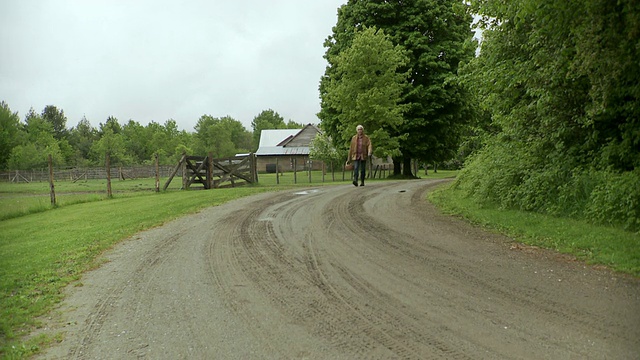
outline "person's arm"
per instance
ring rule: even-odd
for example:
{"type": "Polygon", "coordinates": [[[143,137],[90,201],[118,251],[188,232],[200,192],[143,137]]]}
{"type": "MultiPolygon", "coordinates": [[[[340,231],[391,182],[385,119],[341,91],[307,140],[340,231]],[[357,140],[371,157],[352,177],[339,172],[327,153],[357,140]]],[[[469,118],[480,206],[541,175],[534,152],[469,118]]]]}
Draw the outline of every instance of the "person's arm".
{"type": "Polygon", "coordinates": [[[370,139],[369,138],[368,145],[368,156],[371,157],[372,155],[372,144],[370,139]]]}

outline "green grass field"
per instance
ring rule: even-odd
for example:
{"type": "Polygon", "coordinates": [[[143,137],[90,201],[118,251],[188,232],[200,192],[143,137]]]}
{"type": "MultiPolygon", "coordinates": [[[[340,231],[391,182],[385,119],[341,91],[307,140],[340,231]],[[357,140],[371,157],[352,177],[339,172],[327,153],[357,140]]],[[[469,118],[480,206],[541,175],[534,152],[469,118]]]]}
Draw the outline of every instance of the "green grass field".
{"type": "MultiPolygon", "coordinates": [[[[310,181],[307,172],[300,172],[294,177],[292,172],[276,178],[276,174],[259,174],[259,184],[206,191],[198,190],[180,191],[180,179],[175,179],[167,191],[155,193],[155,179],[138,179],[112,182],[113,198],[106,198],[106,181],[99,180],[80,182],[55,182],[57,206],[51,207],[48,183],[13,184],[0,182],[0,357],[9,359],[28,357],[55,339],[43,337],[29,338],[28,334],[39,325],[38,318],[47,314],[63,297],[64,287],[79,280],[82,273],[97,266],[99,255],[119,242],[140,231],[157,226],[185,215],[241,197],[267,191],[276,191],[297,187],[349,184],[348,173],[343,181],[341,172],[334,175],[312,172],[310,181]]],[[[454,192],[436,191],[430,199],[447,212],[464,216],[475,223],[504,232],[520,241],[572,254],[591,263],[603,264],[619,271],[640,276],[640,235],[563,219],[555,219],[534,214],[494,209],[479,209],[454,192]]],[[[455,177],[456,172],[441,171],[421,177],[432,179],[455,177]]],[[[380,179],[369,179],[369,183],[387,181],[380,179]]]]}

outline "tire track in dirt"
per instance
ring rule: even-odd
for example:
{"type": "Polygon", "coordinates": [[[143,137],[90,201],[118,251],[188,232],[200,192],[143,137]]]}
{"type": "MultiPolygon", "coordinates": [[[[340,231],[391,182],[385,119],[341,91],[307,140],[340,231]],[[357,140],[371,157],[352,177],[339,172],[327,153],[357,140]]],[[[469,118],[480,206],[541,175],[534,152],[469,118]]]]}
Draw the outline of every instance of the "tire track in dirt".
{"type": "MultiPolygon", "coordinates": [[[[434,337],[427,339],[422,335],[423,329],[408,330],[406,322],[411,318],[400,312],[390,311],[393,307],[389,298],[336,262],[340,258],[330,257],[325,260],[334,263],[330,272],[338,275],[345,284],[340,286],[327,281],[329,271],[321,270],[319,262],[326,262],[317,255],[315,244],[325,240],[323,223],[311,220],[304,232],[297,232],[290,226],[298,213],[323,212],[322,208],[313,210],[307,208],[316,206],[300,199],[285,201],[262,208],[262,212],[255,211],[245,217],[243,223],[235,220],[242,252],[236,252],[235,256],[242,272],[278,307],[297,322],[309,327],[314,333],[327,339],[331,345],[357,357],[370,357],[379,352],[380,357],[425,358],[425,354],[438,353],[448,358],[470,358],[458,350],[463,344],[447,345],[434,337]],[[290,244],[283,237],[301,237],[303,254],[286,253],[283,249],[290,244]],[[274,230],[273,222],[283,225],[274,230]],[[258,218],[274,220],[259,221],[258,218]],[[407,340],[407,333],[413,333],[407,340]]],[[[359,233],[360,226],[351,232],[342,234],[342,240],[363,235],[359,233]]],[[[324,206],[334,207],[335,202],[324,206]]]]}
{"type": "Polygon", "coordinates": [[[365,187],[335,186],[264,194],[212,208],[143,234],[123,246],[106,266],[91,273],[85,289],[80,289],[73,303],[87,308],[76,332],[65,339],[65,356],[45,358],[119,358],[366,359],[513,359],[600,358],[634,359],[640,351],[640,281],[582,265],[541,250],[513,251],[511,240],[441,215],[424,200],[425,193],[439,181],[373,182],[365,187]]]}
{"type": "MultiPolygon", "coordinates": [[[[68,352],[68,359],[81,359],[85,358],[85,349],[90,348],[98,336],[100,332],[104,330],[103,326],[110,314],[113,312],[114,304],[120,300],[125,289],[130,286],[140,286],[147,288],[151,278],[155,277],[162,263],[166,261],[166,257],[164,255],[177,245],[177,241],[183,234],[177,233],[161,243],[146,255],[145,258],[135,270],[134,274],[140,274],[140,277],[135,276],[131,278],[134,283],[117,283],[115,287],[111,288],[107,295],[102,299],[98,301],[82,333],[81,341],[68,352]]],[[[141,343],[139,348],[144,349],[148,344],[141,343]]],[[[135,306],[139,307],[141,303],[139,303],[135,306]]]]}
{"type": "MultiPolygon", "coordinates": [[[[397,339],[402,339],[403,345],[414,350],[411,354],[399,354],[404,358],[425,358],[428,353],[428,358],[441,358],[462,359],[473,358],[468,352],[468,346],[454,338],[442,340],[442,332],[431,324],[418,321],[420,316],[407,310],[406,306],[398,306],[397,299],[382,289],[375,283],[365,279],[356,272],[349,269],[345,262],[335,261],[333,272],[337,273],[348,286],[356,290],[358,301],[363,302],[370,313],[363,316],[375,318],[380,330],[388,333],[397,339]]],[[[326,206],[323,216],[327,223],[320,226],[331,231],[329,238],[344,237],[341,241],[346,244],[353,243],[351,252],[360,249],[367,249],[371,252],[361,261],[372,264],[392,275],[387,266],[389,249],[381,248],[375,249],[369,245],[378,239],[393,238],[398,234],[390,234],[377,226],[376,222],[362,221],[362,216],[366,212],[363,205],[367,197],[348,198],[342,197],[335,199],[326,206]],[[357,242],[362,239],[362,243],[357,242]]],[[[386,192],[390,190],[386,186],[376,186],[375,192],[386,192]]],[[[392,249],[396,247],[395,241],[382,241],[392,249]]],[[[400,259],[394,266],[405,266],[400,259]]],[[[333,252],[331,256],[339,259],[339,254],[333,252]]]]}
{"type": "MultiPolygon", "coordinates": [[[[326,339],[331,346],[356,357],[443,358],[477,358],[478,353],[490,353],[492,358],[510,358],[515,353],[526,358],[531,349],[543,343],[552,348],[554,353],[587,358],[594,354],[588,345],[578,348],[566,343],[566,328],[589,329],[583,334],[578,332],[577,337],[604,339],[610,336],[610,330],[621,325],[594,309],[574,308],[573,304],[553,300],[556,288],[546,286],[546,279],[528,286],[514,286],[513,281],[492,269],[485,271],[482,264],[468,258],[459,259],[456,249],[467,245],[463,240],[448,246],[418,234],[427,234],[432,230],[417,221],[410,227],[394,227],[379,218],[390,215],[371,213],[368,202],[387,201],[388,211],[394,213],[404,212],[405,217],[424,218],[424,184],[410,190],[408,207],[400,208],[382,194],[399,193],[395,184],[372,186],[365,197],[350,193],[324,194],[319,202],[314,195],[283,199],[279,202],[269,204],[237,224],[238,241],[235,256],[238,268],[276,308],[315,335],[326,339]],[[381,278],[361,277],[361,273],[378,274],[384,278],[382,284],[400,281],[417,293],[424,292],[429,301],[411,295],[409,301],[425,308],[446,308],[449,303],[471,316],[476,324],[473,330],[468,330],[456,313],[432,311],[425,315],[416,308],[399,303],[394,294],[385,290],[378,282],[381,278]],[[492,337],[482,326],[489,323],[494,330],[508,330],[507,343],[516,344],[505,348],[499,338],[487,343],[473,333],[480,332],[492,337]],[[304,226],[295,225],[298,218],[307,219],[304,226]],[[528,323],[536,326],[530,331],[528,323]],[[344,253],[355,254],[345,258],[344,253]],[[538,327],[547,327],[542,333],[538,327]]],[[[621,331],[617,336],[624,342],[633,343],[634,332],[621,331]]]]}
{"type": "MultiPolygon", "coordinates": [[[[523,326],[507,319],[486,318],[492,322],[504,321],[508,328],[519,328],[518,340],[527,339],[523,344],[539,339],[539,343],[552,344],[563,355],[574,352],[576,356],[587,358],[594,355],[593,350],[586,347],[581,351],[566,346],[563,338],[566,328],[587,329],[588,334],[598,339],[605,339],[611,336],[611,329],[620,328],[615,336],[629,344],[637,342],[637,328],[619,324],[619,319],[611,320],[598,308],[588,310],[583,307],[577,308],[574,301],[567,302],[554,301],[556,286],[542,286],[549,282],[536,283],[534,287],[525,288],[505,277],[496,277],[495,269],[490,273],[468,261],[458,261],[458,257],[450,257],[454,252],[432,245],[434,238],[427,236],[422,237],[415,234],[429,234],[431,229],[423,226],[421,221],[414,222],[410,232],[401,227],[393,228],[387,223],[381,225],[381,217],[372,212],[365,210],[364,201],[350,203],[348,207],[332,206],[331,209],[344,210],[336,215],[336,219],[344,220],[345,226],[369,230],[360,235],[368,240],[367,245],[380,248],[380,252],[397,253],[398,258],[412,259],[428,272],[415,268],[410,272],[417,276],[428,277],[434,275],[439,275],[442,284],[458,284],[457,287],[476,294],[472,300],[480,302],[484,298],[498,299],[504,305],[519,311],[530,312],[537,315],[535,320],[539,323],[546,322],[549,332],[553,335],[553,326],[561,325],[555,336],[541,335],[539,329],[529,331],[527,326],[523,326]]],[[[424,189],[417,188],[413,193],[411,202],[402,208],[387,208],[391,212],[403,211],[405,217],[417,213],[416,219],[424,219],[425,210],[424,189]]],[[[395,268],[386,264],[396,264],[396,261],[383,261],[378,264],[393,273],[395,268]]],[[[464,249],[465,244],[452,237],[455,249],[464,249]]],[[[456,339],[465,338],[459,333],[455,333],[451,336],[456,339]]],[[[393,203],[387,200],[388,205],[393,203]]],[[[467,311],[472,308],[466,307],[467,311]]]]}

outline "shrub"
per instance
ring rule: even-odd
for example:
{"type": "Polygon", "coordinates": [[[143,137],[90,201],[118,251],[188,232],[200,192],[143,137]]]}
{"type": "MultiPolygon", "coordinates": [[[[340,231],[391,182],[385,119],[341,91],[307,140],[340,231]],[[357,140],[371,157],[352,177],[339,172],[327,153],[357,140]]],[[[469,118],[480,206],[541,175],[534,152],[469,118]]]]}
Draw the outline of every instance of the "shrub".
{"type": "Polygon", "coordinates": [[[640,231],[640,171],[636,169],[635,171],[622,173],[621,174],[608,172],[603,174],[602,179],[590,194],[589,202],[585,210],[585,215],[587,219],[599,223],[617,226],[622,226],[625,230],[636,231],[640,231]]]}
{"type": "Polygon", "coordinates": [[[503,208],[537,212],[550,215],[583,219],[594,223],[618,227],[631,231],[640,231],[640,170],[618,173],[611,170],[602,170],[586,169],[577,166],[570,168],[561,162],[544,164],[536,163],[535,158],[529,155],[515,144],[494,144],[473,155],[461,172],[454,186],[480,205],[495,204],[503,208]]]}

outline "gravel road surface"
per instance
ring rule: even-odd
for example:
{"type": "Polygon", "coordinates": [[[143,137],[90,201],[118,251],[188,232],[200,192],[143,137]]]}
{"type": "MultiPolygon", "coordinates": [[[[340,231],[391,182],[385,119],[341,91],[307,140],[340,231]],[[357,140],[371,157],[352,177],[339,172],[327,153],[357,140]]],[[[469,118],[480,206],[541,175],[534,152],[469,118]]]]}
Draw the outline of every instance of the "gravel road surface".
{"type": "Polygon", "coordinates": [[[132,237],[105,254],[105,264],[83,276],[80,286],[69,286],[67,297],[44,331],[64,333],[64,339],[39,357],[45,359],[640,359],[640,280],[587,265],[552,252],[520,245],[505,237],[480,230],[457,219],[441,215],[424,197],[440,180],[409,181],[371,183],[364,187],[344,185],[303,189],[257,195],[207,209],[132,237]]]}

